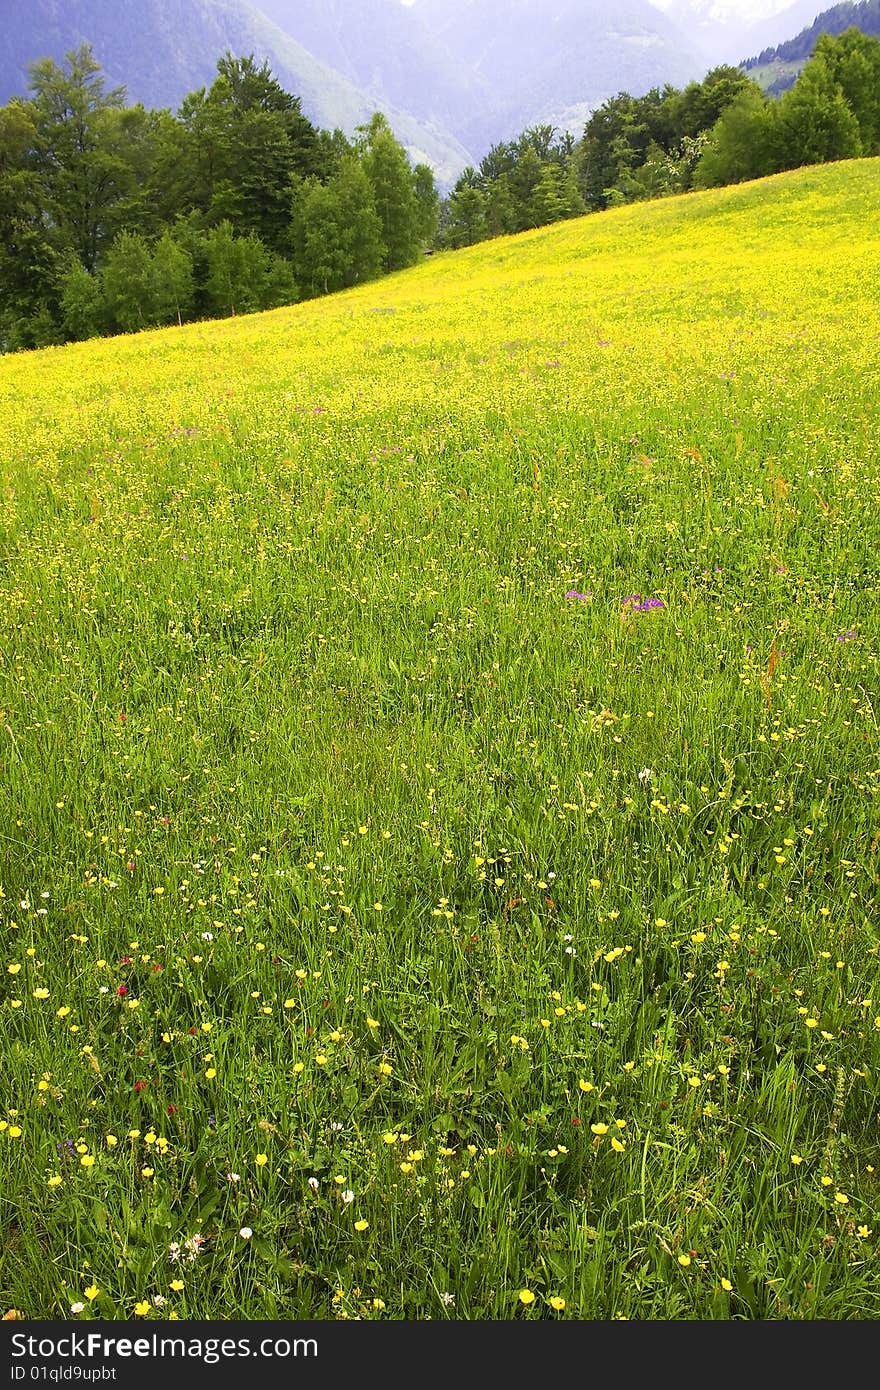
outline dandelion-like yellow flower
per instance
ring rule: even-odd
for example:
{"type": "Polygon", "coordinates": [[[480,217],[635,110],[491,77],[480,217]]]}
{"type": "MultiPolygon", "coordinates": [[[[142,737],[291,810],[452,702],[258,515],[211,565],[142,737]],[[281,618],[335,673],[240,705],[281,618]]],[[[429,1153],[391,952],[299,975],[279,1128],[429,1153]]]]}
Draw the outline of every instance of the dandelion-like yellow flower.
{"type": "Polygon", "coordinates": [[[526,1288],[520,1290],[518,1296],[519,1302],[526,1306],[531,1305],[535,1300],[535,1294],[530,1290],[526,1288]]]}

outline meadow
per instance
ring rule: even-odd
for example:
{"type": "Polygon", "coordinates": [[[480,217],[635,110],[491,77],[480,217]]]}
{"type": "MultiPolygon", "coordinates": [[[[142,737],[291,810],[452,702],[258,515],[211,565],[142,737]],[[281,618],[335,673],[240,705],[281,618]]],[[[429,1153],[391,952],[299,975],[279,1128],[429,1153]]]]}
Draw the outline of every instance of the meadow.
{"type": "Polygon", "coordinates": [[[18,355],[0,361],[0,1167],[2,1308],[32,1319],[852,1319],[880,1317],[880,938],[877,921],[880,467],[880,161],[867,159],[622,209],[440,256],[373,285],[270,313],[18,355]]]}

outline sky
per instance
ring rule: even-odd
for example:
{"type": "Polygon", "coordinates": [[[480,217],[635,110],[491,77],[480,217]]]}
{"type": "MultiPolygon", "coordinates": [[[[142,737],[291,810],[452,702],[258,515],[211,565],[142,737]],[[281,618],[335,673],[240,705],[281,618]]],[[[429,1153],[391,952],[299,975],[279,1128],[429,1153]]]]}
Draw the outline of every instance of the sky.
{"type": "MultiPolygon", "coordinates": [[[[724,20],[741,19],[746,22],[772,16],[784,10],[791,4],[791,0],[651,0],[655,7],[664,11],[672,9],[700,14],[711,13],[713,17],[724,20]]],[[[405,5],[412,5],[417,0],[400,0],[405,5]]],[[[822,3],[820,9],[828,6],[822,3]]]]}
{"type": "MultiPolygon", "coordinates": [[[[726,21],[734,19],[747,22],[772,16],[789,7],[791,0],[650,0],[656,8],[666,11],[674,8],[678,12],[692,12],[698,15],[710,14],[714,18],[726,21]]],[[[819,10],[828,6],[824,3],[819,3],[819,10]]]]}

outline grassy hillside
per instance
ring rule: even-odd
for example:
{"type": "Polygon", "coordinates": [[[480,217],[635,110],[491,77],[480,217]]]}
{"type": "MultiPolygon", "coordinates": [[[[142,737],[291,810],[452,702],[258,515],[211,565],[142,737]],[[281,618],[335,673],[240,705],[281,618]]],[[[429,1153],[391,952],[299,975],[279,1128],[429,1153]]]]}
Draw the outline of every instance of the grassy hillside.
{"type": "Polygon", "coordinates": [[[359,290],[269,314],[15,356],[0,362],[0,870],[2,1083],[0,1300],[31,1318],[877,1318],[877,1114],[880,1107],[880,971],[877,933],[880,400],[880,190],[877,161],[859,161],[613,212],[453,253],[359,290]]]}
{"type": "Polygon", "coordinates": [[[800,59],[787,61],[775,60],[759,65],[748,70],[749,77],[760,86],[762,90],[773,95],[779,95],[793,85],[808,60],[800,59]]]}

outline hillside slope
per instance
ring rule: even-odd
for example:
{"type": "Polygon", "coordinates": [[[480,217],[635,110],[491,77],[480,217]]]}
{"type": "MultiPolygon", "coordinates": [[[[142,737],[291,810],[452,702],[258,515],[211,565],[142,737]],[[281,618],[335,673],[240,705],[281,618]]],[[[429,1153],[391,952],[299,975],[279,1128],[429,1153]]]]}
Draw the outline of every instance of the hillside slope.
{"type": "Polygon", "coordinates": [[[0,1189],[16,1223],[5,1297],[20,1319],[185,1320],[542,1321],[644,1321],[875,1319],[880,1016],[876,851],[880,841],[880,301],[880,159],[812,167],[757,183],[626,207],[444,255],[357,289],[267,313],[0,359],[0,795],[5,1132],[0,1133],[0,1189]]]}

